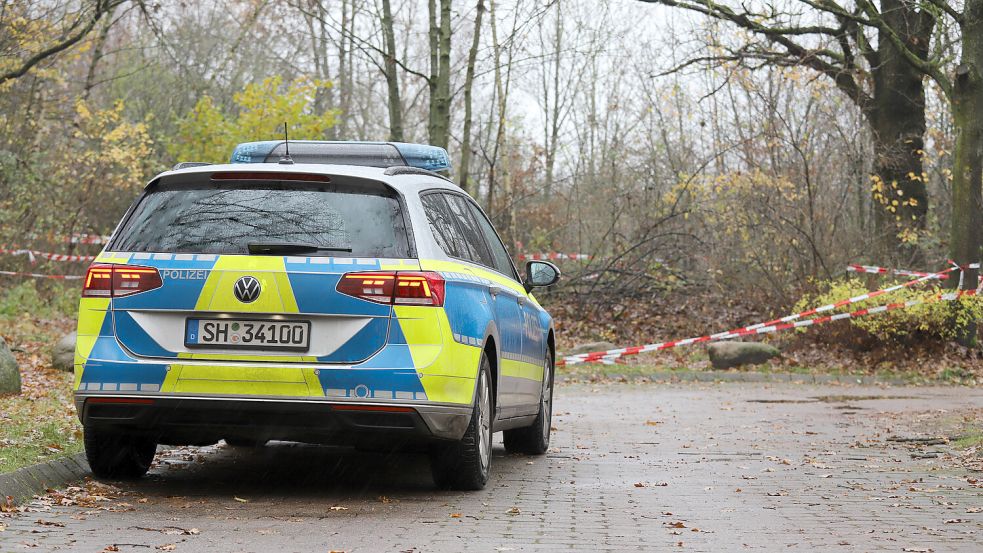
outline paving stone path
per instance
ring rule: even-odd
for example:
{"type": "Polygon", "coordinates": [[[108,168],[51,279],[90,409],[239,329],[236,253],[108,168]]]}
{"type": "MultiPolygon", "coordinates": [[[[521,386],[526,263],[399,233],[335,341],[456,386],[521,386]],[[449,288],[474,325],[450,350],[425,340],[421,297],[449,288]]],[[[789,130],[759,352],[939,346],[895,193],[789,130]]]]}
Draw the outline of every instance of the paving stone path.
{"type": "Polygon", "coordinates": [[[435,492],[425,456],[413,454],[374,454],[334,448],[278,443],[253,451],[226,447],[182,448],[159,454],[158,465],[146,479],[104,490],[105,500],[87,496],[83,506],[35,505],[36,510],[0,517],[0,551],[67,551],[350,552],[403,551],[810,551],[983,552],[983,474],[953,465],[946,457],[950,445],[889,440],[932,437],[934,425],[983,415],[983,391],[966,388],[827,386],[756,383],[691,384],[573,384],[558,387],[553,448],[545,457],[511,456],[496,443],[489,487],[474,493],[435,492]]]}

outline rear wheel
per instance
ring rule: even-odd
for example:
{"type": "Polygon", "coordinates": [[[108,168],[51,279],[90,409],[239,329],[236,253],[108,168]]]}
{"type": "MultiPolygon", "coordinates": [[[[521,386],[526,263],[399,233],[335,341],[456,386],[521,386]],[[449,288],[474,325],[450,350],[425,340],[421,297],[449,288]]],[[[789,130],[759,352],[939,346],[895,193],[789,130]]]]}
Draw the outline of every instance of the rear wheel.
{"type": "Polygon", "coordinates": [[[538,414],[533,424],[528,427],[506,430],[503,437],[506,450],[511,453],[520,453],[538,455],[546,453],[549,447],[551,431],[551,422],[553,399],[553,359],[552,352],[548,350],[544,364],[543,385],[538,414]]]}
{"type": "Polygon", "coordinates": [[[492,444],[492,420],[493,404],[490,380],[490,366],[486,356],[482,354],[471,421],[462,439],[449,445],[436,447],[431,453],[431,467],[434,480],[438,488],[461,490],[481,490],[488,481],[492,444]]]}
{"type": "Polygon", "coordinates": [[[85,427],[84,432],[84,447],[87,460],[94,475],[99,478],[116,479],[135,479],[144,475],[149,469],[155,455],[157,444],[153,439],[144,437],[85,427]]]}

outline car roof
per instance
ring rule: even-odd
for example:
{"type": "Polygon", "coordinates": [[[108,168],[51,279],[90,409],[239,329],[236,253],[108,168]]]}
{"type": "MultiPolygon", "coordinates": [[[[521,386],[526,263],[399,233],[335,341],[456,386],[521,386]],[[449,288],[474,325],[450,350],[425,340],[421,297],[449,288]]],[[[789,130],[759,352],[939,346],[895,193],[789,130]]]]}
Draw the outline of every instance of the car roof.
{"type": "Polygon", "coordinates": [[[297,163],[291,164],[269,163],[227,164],[202,165],[167,171],[158,174],[149,182],[148,186],[161,181],[186,180],[180,177],[191,177],[191,180],[204,180],[213,173],[222,172],[249,173],[297,173],[360,178],[378,181],[404,192],[436,188],[451,190],[460,192],[461,190],[456,184],[439,175],[421,170],[404,172],[374,167],[334,164],[313,164],[297,163]]]}

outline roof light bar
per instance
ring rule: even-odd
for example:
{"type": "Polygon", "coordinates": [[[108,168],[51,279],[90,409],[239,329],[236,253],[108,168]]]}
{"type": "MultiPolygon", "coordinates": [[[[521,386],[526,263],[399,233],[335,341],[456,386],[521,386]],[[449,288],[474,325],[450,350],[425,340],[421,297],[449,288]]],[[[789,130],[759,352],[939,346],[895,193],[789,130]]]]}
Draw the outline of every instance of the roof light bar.
{"type": "MultiPolygon", "coordinates": [[[[448,171],[451,167],[450,157],[444,148],[419,144],[382,142],[304,141],[289,141],[291,158],[297,163],[331,164],[365,166],[384,168],[396,166],[408,166],[433,171],[448,171]]],[[[263,141],[238,144],[231,155],[230,163],[276,163],[286,151],[285,141],[263,141]]]]}

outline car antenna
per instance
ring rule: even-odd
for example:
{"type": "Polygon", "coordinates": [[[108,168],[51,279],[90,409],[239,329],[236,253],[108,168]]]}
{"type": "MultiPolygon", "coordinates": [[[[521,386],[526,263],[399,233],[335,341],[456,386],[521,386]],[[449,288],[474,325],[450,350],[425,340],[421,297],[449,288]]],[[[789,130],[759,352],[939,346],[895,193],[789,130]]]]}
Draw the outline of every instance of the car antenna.
{"type": "Polygon", "coordinates": [[[284,138],[285,154],[281,156],[278,162],[279,164],[290,165],[295,163],[290,156],[289,151],[288,125],[285,120],[284,125],[284,138]]]}

